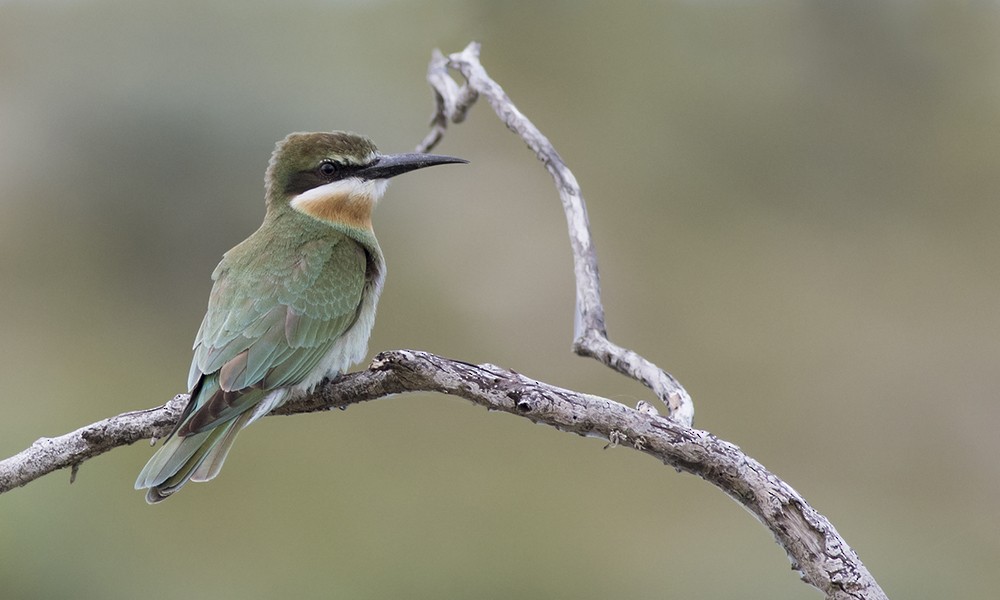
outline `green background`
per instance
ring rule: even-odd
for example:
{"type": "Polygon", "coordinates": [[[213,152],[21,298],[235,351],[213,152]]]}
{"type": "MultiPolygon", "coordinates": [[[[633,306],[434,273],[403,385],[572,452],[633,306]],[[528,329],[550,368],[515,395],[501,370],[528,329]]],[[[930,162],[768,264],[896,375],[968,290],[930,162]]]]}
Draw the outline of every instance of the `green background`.
{"type": "MultiPolygon", "coordinates": [[[[583,186],[599,256],[611,337],[671,371],[695,397],[696,425],[738,445],[792,485],[835,524],[892,598],[980,597],[992,593],[1000,551],[1000,405],[996,386],[1000,352],[1000,12],[994,3],[697,1],[679,2],[241,2],[5,1],[0,10],[0,457],[112,414],[158,405],[182,390],[217,259],[256,227],[263,213],[262,178],[274,142],[293,130],[353,129],[369,135],[387,152],[408,151],[423,137],[433,101],[423,78],[432,47],[458,52],[469,40],[483,41],[483,64],[557,147],[583,186]]],[[[244,433],[220,478],[150,508],[131,484],[152,450],[142,442],[84,463],[74,486],[64,470],[0,497],[0,598],[797,598],[820,597],[800,583],[768,531],[711,485],[641,456],[439,395],[388,398],[337,413],[266,419],[244,433]]],[[[548,382],[634,404],[650,393],[593,361],[571,355],[573,281],[564,217],[547,173],[483,104],[437,148],[473,161],[396,180],[375,216],[390,272],[370,350],[418,348],[469,361],[491,361],[548,382]]]]}

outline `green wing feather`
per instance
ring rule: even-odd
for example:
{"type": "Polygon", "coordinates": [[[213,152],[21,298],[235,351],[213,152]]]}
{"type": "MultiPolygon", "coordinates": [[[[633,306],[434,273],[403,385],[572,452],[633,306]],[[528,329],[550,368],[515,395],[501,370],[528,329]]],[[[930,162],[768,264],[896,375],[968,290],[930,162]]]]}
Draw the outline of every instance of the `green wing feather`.
{"type": "Polygon", "coordinates": [[[363,247],[347,236],[331,229],[321,238],[302,243],[300,237],[275,235],[262,229],[226,254],[212,276],[215,281],[206,314],[196,337],[189,383],[192,397],[176,428],[138,476],[136,489],[151,487],[146,499],[152,502],[162,500],[189,480],[212,479],[218,472],[240,428],[247,422],[256,406],[280,389],[303,382],[330,350],[336,340],[356,321],[366,278],[367,256],[363,247]]]}

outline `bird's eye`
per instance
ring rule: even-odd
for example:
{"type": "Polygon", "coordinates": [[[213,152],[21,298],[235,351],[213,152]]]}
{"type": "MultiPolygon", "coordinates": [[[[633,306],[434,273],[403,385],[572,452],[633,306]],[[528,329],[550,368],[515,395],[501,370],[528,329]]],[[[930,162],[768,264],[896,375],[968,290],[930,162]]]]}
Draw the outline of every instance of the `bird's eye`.
{"type": "Polygon", "coordinates": [[[318,168],[319,173],[325,177],[332,177],[337,173],[338,169],[338,165],[332,161],[323,161],[318,168]]]}

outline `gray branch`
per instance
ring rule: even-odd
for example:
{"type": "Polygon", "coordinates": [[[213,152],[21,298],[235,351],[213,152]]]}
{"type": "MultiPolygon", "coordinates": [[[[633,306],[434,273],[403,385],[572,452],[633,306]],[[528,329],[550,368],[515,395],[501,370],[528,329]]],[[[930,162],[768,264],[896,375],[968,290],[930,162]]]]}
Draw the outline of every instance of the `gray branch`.
{"type": "MultiPolygon", "coordinates": [[[[458,396],[491,409],[518,415],[563,431],[598,438],[651,455],[672,468],[700,476],[738,502],[772,532],[805,582],[822,591],[828,599],[885,599],[885,594],[834,526],[789,486],[734,445],[690,426],[693,409],[689,396],[674,378],[636,353],[611,343],[606,336],[596,260],[585,207],[577,182],[547,139],[517,110],[500,87],[488,77],[478,60],[479,46],[471,43],[463,52],[446,57],[435,51],[427,78],[436,92],[437,108],[429,133],[418,149],[426,152],[441,140],[449,122],[460,123],[479,95],[487,98],[503,122],[522,137],[554,177],[567,216],[577,282],[574,352],[592,357],[651,388],[670,410],[670,418],[662,417],[645,401],[634,409],[608,399],[555,387],[494,365],[475,365],[417,351],[402,350],[379,353],[368,369],[324,382],[311,394],[293,398],[273,414],[295,414],[322,411],[408,392],[434,392],[458,396]],[[466,80],[461,86],[449,75],[453,68],[466,80]]],[[[85,460],[143,439],[163,437],[170,431],[189,397],[180,394],[163,406],[111,417],[55,438],[41,438],[19,454],[0,462],[0,494],[19,487],[53,471],[66,468],[77,469],[85,460]]]]}
{"type": "Polygon", "coordinates": [[[428,73],[428,80],[435,91],[437,110],[431,122],[432,130],[416,150],[426,152],[442,139],[448,120],[459,124],[480,95],[487,99],[500,119],[510,130],[519,135],[543,164],[554,180],[565,212],[573,254],[576,285],[576,302],[573,350],[579,355],[592,357],[615,370],[648,386],[667,406],[671,418],[685,425],[692,425],[694,410],[690,396],[675,378],[638,354],[612,343],[607,336],[595,247],[592,241],[587,211],[577,180],[549,141],[525,115],[518,110],[499,84],[490,78],[479,60],[479,43],[470,43],[462,52],[446,57],[436,50],[433,54],[428,73]],[[449,69],[457,70],[466,81],[461,87],[450,76],[449,69]]]}

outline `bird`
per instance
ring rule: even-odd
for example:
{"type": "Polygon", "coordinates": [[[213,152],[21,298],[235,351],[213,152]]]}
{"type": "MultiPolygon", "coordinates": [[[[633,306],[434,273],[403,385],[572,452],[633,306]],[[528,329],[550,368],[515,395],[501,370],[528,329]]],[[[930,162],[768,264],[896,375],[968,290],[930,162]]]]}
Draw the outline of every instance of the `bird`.
{"type": "Polygon", "coordinates": [[[195,338],[188,382],[189,400],[172,431],[139,474],[134,488],[147,490],[146,501],[151,504],[167,499],[189,481],[202,482],[216,478],[240,430],[284,403],[292,394],[309,391],[326,378],[334,377],[364,359],[386,273],[385,261],[372,227],[372,211],[385,192],[391,177],[435,165],[469,162],[455,157],[421,153],[381,154],[370,139],[350,131],[292,133],[276,144],[265,174],[265,218],[256,232],[227,252],[212,274],[213,284],[206,313],[195,338]]]}

